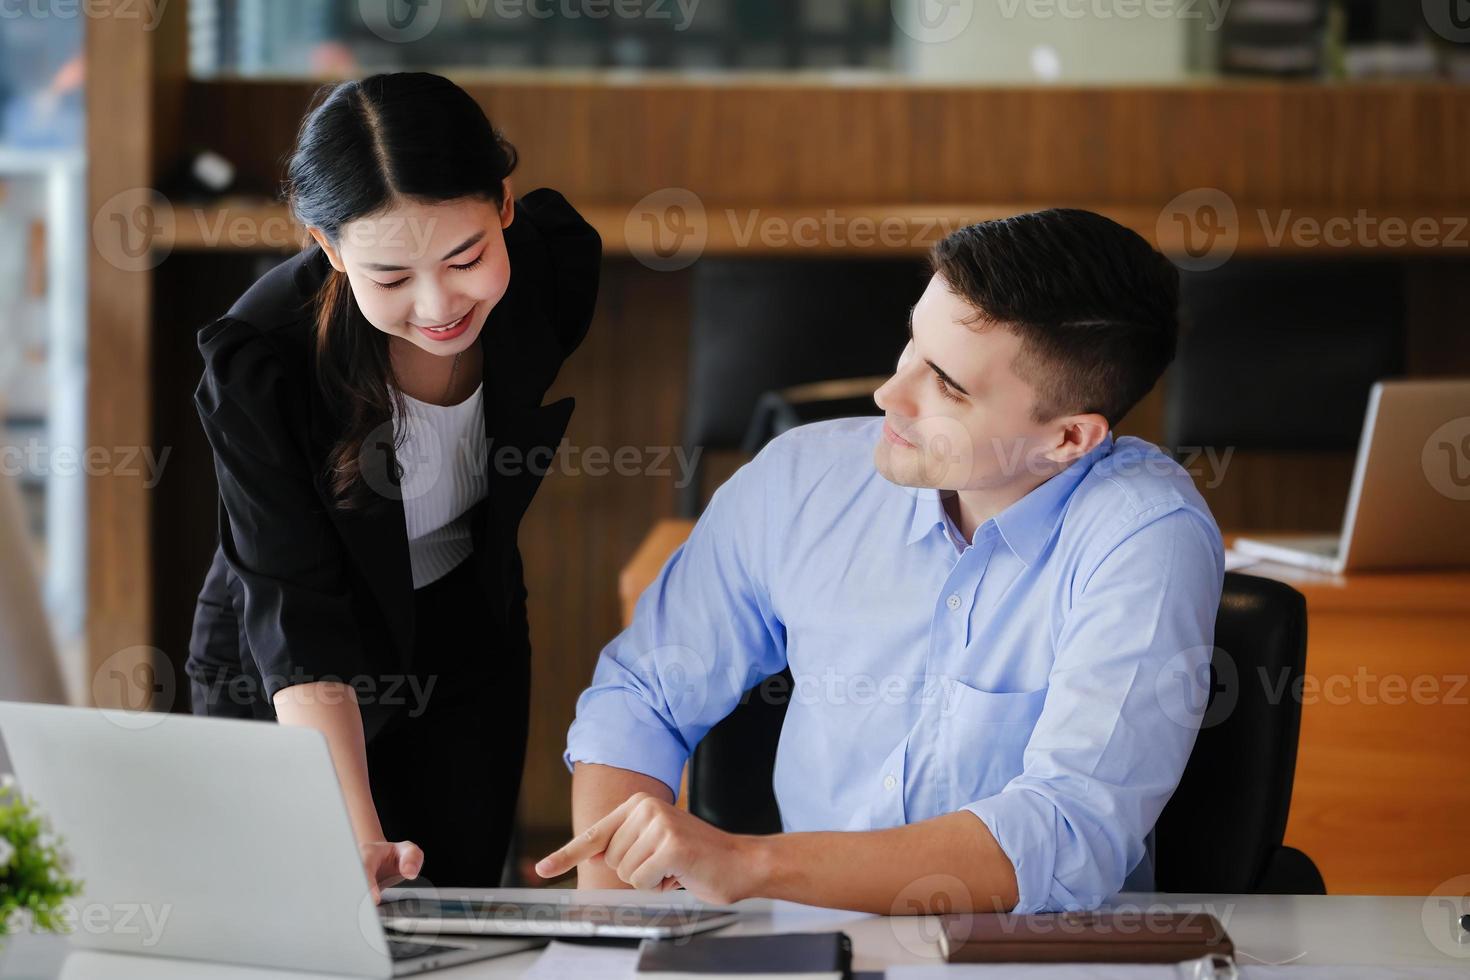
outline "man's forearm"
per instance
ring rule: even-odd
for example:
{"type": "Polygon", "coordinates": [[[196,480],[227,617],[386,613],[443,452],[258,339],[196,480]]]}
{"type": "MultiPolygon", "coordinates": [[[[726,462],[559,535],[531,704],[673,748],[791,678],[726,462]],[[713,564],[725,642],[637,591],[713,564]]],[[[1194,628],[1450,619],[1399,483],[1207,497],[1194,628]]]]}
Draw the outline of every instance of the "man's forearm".
{"type": "Polygon", "coordinates": [[[749,891],[754,896],[875,913],[905,915],[976,911],[1005,911],[1014,907],[1018,899],[1014,867],[985,824],[970,812],[955,812],[910,825],[875,831],[794,833],[737,839],[749,852],[754,877],[749,891]]]}
{"type": "Polygon", "coordinates": [[[672,790],[659,780],[617,768],[579,763],[573,769],[574,838],[536,864],[538,875],[552,879],[577,867],[579,888],[632,887],[663,890],[677,883],[705,901],[722,904],[758,897],[892,915],[1011,910],[1018,903],[1018,885],[1013,865],[985,823],[970,811],[950,813],[915,824],[877,831],[809,832],[757,836],[725,832],[672,805],[672,790]]]}
{"type": "MultiPolygon", "coordinates": [[[[661,780],[639,773],[615,767],[577,762],[574,766],[572,785],[572,817],[574,834],[580,835],[591,825],[615,809],[635,793],[644,792],[671,803],[674,795],[661,780]]],[[[578,864],[578,888],[629,888],[607,865],[599,855],[578,864]]]]}

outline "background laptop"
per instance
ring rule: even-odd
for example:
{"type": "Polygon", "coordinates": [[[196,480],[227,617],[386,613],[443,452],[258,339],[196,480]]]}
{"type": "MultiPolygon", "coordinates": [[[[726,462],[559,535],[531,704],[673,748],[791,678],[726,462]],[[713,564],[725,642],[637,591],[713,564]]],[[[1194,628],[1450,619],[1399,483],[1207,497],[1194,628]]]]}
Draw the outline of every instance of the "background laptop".
{"type": "Polygon", "coordinates": [[[1470,380],[1377,382],[1371,390],[1360,440],[1344,522],[1340,535],[1270,535],[1236,539],[1234,550],[1254,557],[1335,573],[1361,569],[1470,566],[1470,380]]]}
{"type": "Polygon", "coordinates": [[[20,788],[48,814],[85,887],[76,907],[101,927],[76,928],[71,938],[78,945],[103,950],[378,978],[405,975],[540,946],[536,939],[455,940],[395,939],[386,934],[372,899],[324,737],[315,730],[257,722],[0,702],[0,726],[20,788]]]}

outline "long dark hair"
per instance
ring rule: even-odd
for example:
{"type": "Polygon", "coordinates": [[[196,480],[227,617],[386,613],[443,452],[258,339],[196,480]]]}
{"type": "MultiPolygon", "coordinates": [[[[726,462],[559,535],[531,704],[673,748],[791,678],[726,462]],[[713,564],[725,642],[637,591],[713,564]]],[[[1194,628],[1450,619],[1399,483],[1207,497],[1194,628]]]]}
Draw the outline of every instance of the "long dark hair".
{"type": "MultiPolygon", "coordinates": [[[[321,88],[302,122],[283,186],[283,196],[299,224],[319,228],[335,248],[344,225],[405,200],[433,203],[474,196],[504,205],[505,181],[517,164],[517,155],[469,94],[445,77],[423,72],[382,73],[321,88]]],[[[368,324],[359,311],[346,275],[331,268],[317,296],[315,315],[315,358],[318,381],[346,428],[328,457],[327,477],[338,508],[358,508],[379,499],[362,479],[362,447],[373,431],[392,420],[395,402],[402,400],[392,374],[387,335],[368,324]]]]}

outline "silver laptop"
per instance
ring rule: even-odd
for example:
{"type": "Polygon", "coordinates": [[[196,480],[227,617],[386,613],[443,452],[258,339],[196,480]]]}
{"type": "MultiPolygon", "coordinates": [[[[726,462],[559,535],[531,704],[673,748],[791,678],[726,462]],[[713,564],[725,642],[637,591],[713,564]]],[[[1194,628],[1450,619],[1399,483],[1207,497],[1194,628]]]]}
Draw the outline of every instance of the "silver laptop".
{"type": "Polygon", "coordinates": [[[325,739],[316,730],[256,722],[0,702],[0,726],[20,790],[48,814],[85,888],[76,905],[72,943],[97,950],[376,978],[400,976],[534,948],[543,942],[535,939],[453,940],[389,936],[369,890],[325,739]]]}
{"type": "Polygon", "coordinates": [[[1389,569],[1470,566],[1470,380],[1378,382],[1371,389],[1342,530],[1338,535],[1270,535],[1236,539],[1235,550],[1246,555],[1332,573],[1364,569],[1389,569]]]}

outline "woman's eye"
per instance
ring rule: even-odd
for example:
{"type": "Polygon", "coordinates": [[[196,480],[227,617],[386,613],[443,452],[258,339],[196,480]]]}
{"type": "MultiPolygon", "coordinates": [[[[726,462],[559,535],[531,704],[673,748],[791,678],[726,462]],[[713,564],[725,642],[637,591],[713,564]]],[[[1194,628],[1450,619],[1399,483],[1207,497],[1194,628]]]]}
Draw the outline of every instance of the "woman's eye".
{"type": "Polygon", "coordinates": [[[950,387],[945,381],[943,377],[936,375],[936,383],[942,395],[950,400],[957,402],[961,401],[960,397],[952,391],[950,387]]]}
{"type": "MultiPolygon", "coordinates": [[[[465,271],[473,269],[478,266],[483,262],[483,253],[473,261],[464,264],[452,265],[451,268],[458,270],[465,271]]],[[[397,288],[407,282],[407,277],[390,283],[385,283],[374,280],[375,285],[383,289],[392,289],[397,288]]]]}

